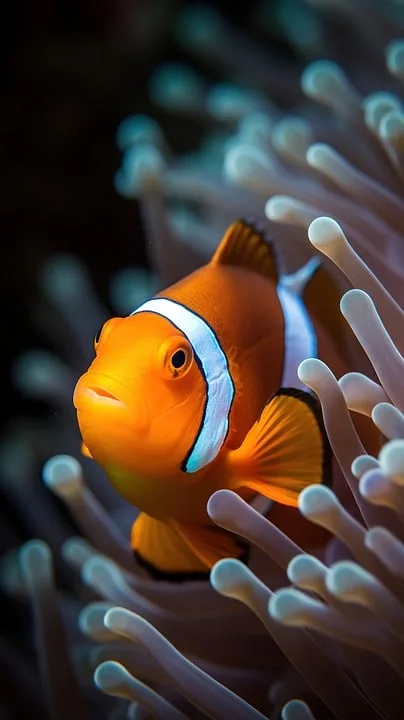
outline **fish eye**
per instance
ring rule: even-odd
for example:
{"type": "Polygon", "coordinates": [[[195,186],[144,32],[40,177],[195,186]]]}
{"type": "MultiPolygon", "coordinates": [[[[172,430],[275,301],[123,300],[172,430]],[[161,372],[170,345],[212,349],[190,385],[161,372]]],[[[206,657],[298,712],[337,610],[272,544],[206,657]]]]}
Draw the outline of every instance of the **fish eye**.
{"type": "Polygon", "coordinates": [[[182,349],[179,349],[172,355],[171,359],[171,363],[173,367],[173,368],[178,369],[177,370],[181,368],[185,365],[187,358],[186,352],[182,349]]]}
{"type": "Polygon", "coordinates": [[[193,361],[193,351],[189,342],[184,338],[174,336],[164,342],[160,349],[160,357],[163,363],[165,375],[171,378],[176,378],[183,377],[187,372],[191,366],[193,361]]]}
{"type": "Polygon", "coordinates": [[[190,366],[193,358],[192,350],[190,346],[188,347],[183,344],[182,346],[176,349],[168,355],[168,359],[167,368],[171,377],[176,378],[180,376],[183,376],[190,366]]]}

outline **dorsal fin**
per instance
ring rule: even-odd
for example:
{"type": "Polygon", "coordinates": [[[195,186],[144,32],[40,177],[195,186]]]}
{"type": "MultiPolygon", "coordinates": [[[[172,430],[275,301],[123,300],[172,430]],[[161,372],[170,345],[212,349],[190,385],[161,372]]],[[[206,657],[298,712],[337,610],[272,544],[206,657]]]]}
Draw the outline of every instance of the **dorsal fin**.
{"type": "Polygon", "coordinates": [[[277,284],[279,277],[277,263],[273,246],[268,238],[265,230],[252,222],[244,219],[239,219],[228,227],[211,260],[211,265],[219,265],[240,266],[256,272],[266,277],[277,284]]]}

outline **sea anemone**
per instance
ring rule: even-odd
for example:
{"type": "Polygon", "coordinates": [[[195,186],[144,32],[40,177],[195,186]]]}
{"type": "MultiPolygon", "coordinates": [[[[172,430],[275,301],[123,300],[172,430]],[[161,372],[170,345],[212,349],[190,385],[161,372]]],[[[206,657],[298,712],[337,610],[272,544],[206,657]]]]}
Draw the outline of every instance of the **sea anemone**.
{"type": "Polygon", "coordinates": [[[113,285],[113,302],[120,313],[128,312],[157,286],[169,283],[208,257],[228,223],[241,215],[264,217],[281,250],[284,270],[296,269],[310,254],[319,253],[344,291],[340,310],[351,329],[352,372],[337,379],[321,361],[309,358],[300,365],[299,378],[319,396],[330,442],[351,492],[359,520],[344,507],[330,488],[309,486],[298,498],[301,514],[334,535],[321,557],[307,554],[268,520],[228,490],[213,494],[207,508],[214,522],[246,539],[254,549],[250,567],[226,558],[212,569],[210,583],[192,582],[180,586],[153,581],[135,567],[126,537],[136,512],[117,496],[96,466],[81,457],[71,398],[74,381],[88,359],[92,337],[107,314],[93,294],[87,275],[75,258],[55,258],[44,270],[40,285],[68,329],[72,348],[68,363],[51,354],[28,354],[15,365],[17,387],[48,400],[59,411],[47,434],[35,427],[21,427],[2,448],[3,486],[16,507],[23,486],[27,526],[32,539],[3,563],[2,583],[12,597],[31,598],[40,666],[53,718],[127,716],[162,718],[285,718],[401,718],[401,690],[404,667],[403,636],[404,479],[403,300],[404,253],[402,184],[404,124],[400,95],[404,66],[404,42],[398,39],[404,18],[399,2],[290,2],[273,5],[272,16],[305,67],[301,78],[302,99],[292,69],[261,52],[213,10],[204,6],[187,7],[176,23],[177,37],[191,52],[211,61],[238,84],[210,85],[187,66],[161,66],[150,82],[154,101],[185,116],[198,116],[208,131],[199,151],[176,158],[157,123],[145,117],[128,118],[118,129],[118,144],[125,154],[115,182],[119,192],[139,200],[155,275],[123,274],[113,285]],[[384,440],[377,458],[367,454],[354,428],[351,412],[370,417],[384,440]],[[67,516],[29,478],[32,459],[46,449],[55,454],[43,467],[43,482],[68,506],[67,516]],[[122,699],[115,705],[90,688],[94,670],[95,685],[108,695],[122,699]],[[83,537],[72,537],[72,518],[83,537]],[[53,564],[61,584],[56,592],[53,564]],[[327,60],[306,61],[326,54],[327,60]],[[388,73],[382,67],[383,50],[388,73]]]}

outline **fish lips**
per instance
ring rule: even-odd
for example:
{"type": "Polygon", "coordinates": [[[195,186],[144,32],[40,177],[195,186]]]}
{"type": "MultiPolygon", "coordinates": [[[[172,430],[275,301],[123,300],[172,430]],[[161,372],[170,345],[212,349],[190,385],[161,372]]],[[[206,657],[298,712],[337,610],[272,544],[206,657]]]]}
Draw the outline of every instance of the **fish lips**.
{"type": "Polygon", "coordinates": [[[84,374],[77,382],[73,395],[73,401],[74,407],[78,410],[85,405],[90,404],[106,408],[127,408],[126,404],[117,396],[116,392],[109,388],[107,383],[84,374]]]}
{"type": "Polygon", "coordinates": [[[76,385],[73,396],[73,402],[81,422],[87,424],[94,421],[96,415],[108,422],[116,420],[131,428],[131,431],[144,435],[148,430],[150,425],[150,414],[144,398],[138,398],[136,403],[127,403],[121,397],[126,395],[123,387],[121,396],[119,386],[116,391],[115,384],[103,378],[86,374],[81,377],[76,385]]]}
{"type": "MultiPolygon", "coordinates": [[[[126,405],[114,395],[111,393],[95,386],[96,387],[87,387],[80,390],[81,397],[91,402],[107,406],[119,407],[126,408],[126,405]]],[[[74,395],[73,401],[76,408],[80,402],[76,397],[76,392],[74,395]]]]}

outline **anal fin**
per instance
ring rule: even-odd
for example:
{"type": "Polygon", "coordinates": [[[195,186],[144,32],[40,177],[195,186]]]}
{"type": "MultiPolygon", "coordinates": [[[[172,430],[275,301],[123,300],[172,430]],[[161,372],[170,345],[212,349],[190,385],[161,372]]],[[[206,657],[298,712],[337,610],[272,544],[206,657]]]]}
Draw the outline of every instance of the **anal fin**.
{"type": "Polygon", "coordinates": [[[165,522],[152,518],[144,513],[140,513],[132,528],[131,539],[131,545],[135,555],[151,574],[160,579],[184,579],[188,576],[208,575],[209,571],[218,560],[226,557],[241,558],[245,553],[245,547],[238,541],[236,537],[213,525],[204,527],[187,525],[171,520],[165,522]]]}

